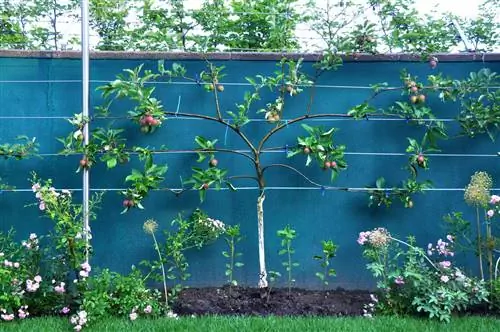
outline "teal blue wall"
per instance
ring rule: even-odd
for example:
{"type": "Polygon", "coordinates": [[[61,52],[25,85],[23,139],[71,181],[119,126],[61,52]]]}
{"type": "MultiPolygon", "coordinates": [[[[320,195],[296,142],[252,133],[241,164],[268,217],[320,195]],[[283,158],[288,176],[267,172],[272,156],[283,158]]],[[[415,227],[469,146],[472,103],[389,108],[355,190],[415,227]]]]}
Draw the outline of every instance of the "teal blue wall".
{"type": "MultiPolygon", "coordinates": [[[[268,190],[265,205],[267,259],[269,270],[282,271],[276,231],[289,223],[298,231],[295,260],[301,264],[296,273],[297,285],[301,287],[320,287],[314,275],[318,267],[312,256],[320,251],[320,240],[332,239],[340,246],[333,264],[338,273],[331,287],[362,288],[373,287],[372,277],[365,271],[365,263],[355,239],[360,231],[382,226],[401,236],[414,234],[422,245],[445,235],[441,221],[443,215],[452,211],[464,211],[468,218],[472,213],[463,202],[463,191],[432,191],[416,196],[414,209],[405,209],[398,204],[391,208],[367,208],[367,194],[330,191],[290,190],[268,190]]],[[[197,192],[187,192],[178,198],[166,192],[153,192],[145,202],[146,210],[121,215],[121,197],[115,192],[107,192],[97,220],[92,223],[95,253],[93,264],[122,272],[146,258],[154,258],[151,241],[142,231],[143,220],[153,217],[165,228],[179,211],[189,212],[199,206],[213,216],[229,224],[240,223],[245,239],[240,248],[244,255],[245,267],[236,273],[241,284],[255,285],[258,279],[256,211],[257,190],[242,190],[235,193],[210,191],[204,203],[200,205],[197,192]]],[[[0,143],[10,142],[19,134],[38,137],[41,154],[56,154],[62,147],[55,139],[66,135],[72,128],[63,118],[81,112],[81,64],[79,60],[61,59],[0,58],[0,143]]],[[[316,113],[344,113],[370,95],[369,84],[382,82],[397,86],[400,70],[406,68],[413,74],[423,77],[433,72],[427,64],[402,62],[349,62],[338,71],[325,74],[318,84],[344,86],[333,88],[318,88],[313,108],[316,113]]],[[[500,183],[500,158],[473,156],[479,154],[496,154],[500,147],[485,136],[474,139],[461,138],[442,143],[443,152],[457,155],[432,157],[430,161],[431,170],[421,175],[433,181],[435,188],[464,188],[475,170],[487,170],[500,183]]],[[[337,142],[346,145],[348,153],[403,153],[407,145],[406,137],[421,137],[422,129],[402,121],[376,121],[332,120],[320,124],[338,127],[337,142]]],[[[149,136],[142,135],[134,124],[117,121],[113,125],[127,128],[127,137],[131,145],[166,146],[170,149],[193,149],[195,134],[217,139],[228,148],[244,148],[237,136],[214,123],[182,119],[170,119],[159,131],[149,136]]],[[[57,188],[81,188],[81,176],[75,173],[79,157],[53,156],[21,161],[0,161],[0,176],[19,189],[29,189],[29,172],[35,170],[43,178],[53,178],[57,188]]],[[[405,164],[408,156],[376,154],[372,155],[347,154],[348,170],[342,173],[335,184],[340,186],[361,187],[372,184],[381,175],[394,185],[406,178],[405,164]]],[[[0,228],[4,230],[14,226],[22,239],[32,232],[44,233],[50,226],[50,221],[41,217],[36,207],[23,207],[35,201],[31,191],[17,191],[0,194],[0,228]]],[[[166,110],[175,111],[181,96],[180,112],[213,113],[212,96],[196,85],[162,85],[157,85],[156,96],[162,100],[166,110]]],[[[190,252],[191,285],[220,285],[224,283],[223,240],[199,252],[190,252]]],[[[135,67],[143,62],[134,60],[92,60],[91,65],[91,107],[99,105],[102,101],[96,87],[114,78],[122,69],[135,67]]],[[[244,76],[271,73],[275,68],[275,61],[223,61],[216,63],[226,65],[224,82],[245,83],[244,76]]],[[[171,187],[179,187],[180,177],[187,179],[197,156],[191,154],[160,154],[154,160],[170,165],[166,182],[171,187]]],[[[123,179],[132,167],[141,165],[135,159],[128,166],[110,170],[100,165],[91,170],[91,188],[123,188],[123,179]]],[[[500,72],[500,62],[442,62],[437,69],[458,79],[484,67],[500,72]]],[[[267,175],[267,185],[279,187],[310,187],[304,180],[282,169],[272,169],[267,175]]],[[[243,157],[219,155],[220,166],[229,168],[231,175],[252,173],[252,168],[243,157]]],[[[242,97],[247,86],[226,84],[221,100],[223,111],[230,110],[242,97]]],[[[296,136],[304,134],[299,125],[291,125],[270,140],[269,146],[294,145],[296,136]]],[[[427,101],[439,118],[451,118],[458,112],[458,105],[442,103],[432,96],[427,101]]],[[[305,169],[303,157],[297,157],[289,162],[318,182],[329,184],[328,175],[315,167],[305,169]]],[[[309,100],[306,93],[288,102],[287,118],[303,113],[309,100]]],[[[264,122],[252,122],[243,129],[256,142],[270,127],[264,122]]],[[[376,100],[377,106],[384,107],[401,98],[399,92],[383,94],[376,100]]],[[[263,156],[264,163],[286,163],[285,153],[268,153],[263,156]]],[[[192,76],[203,69],[204,61],[182,61],[192,76]]],[[[126,114],[125,103],[113,109],[116,115],[126,114]]],[[[446,123],[452,134],[459,132],[458,124],[446,123]]],[[[155,69],[157,61],[145,61],[145,68],[155,69]]],[[[234,184],[244,187],[255,185],[243,180],[234,184]]],[[[475,272],[471,259],[460,257],[475,272]]],[[[307,70],[312,72],[310,62],[307,70]]]]}

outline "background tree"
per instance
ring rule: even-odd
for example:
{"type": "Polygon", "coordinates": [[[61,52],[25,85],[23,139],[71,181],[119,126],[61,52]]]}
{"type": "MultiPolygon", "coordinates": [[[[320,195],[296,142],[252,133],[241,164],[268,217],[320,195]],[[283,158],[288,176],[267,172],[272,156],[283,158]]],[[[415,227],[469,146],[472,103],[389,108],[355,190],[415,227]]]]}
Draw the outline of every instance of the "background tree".
{"type": "Polygon", "coordinates": [[[16,7],[9,0],[5,0],[2,2],[0,2],[0,48],[16,48],[21,49],[25,48],[25,46],[28,40],[27,36],[23,32],[22,26],[16,18],[17,14],[16,11],[16,7]]]}
{"type": "Polygon", "coordinates": [[[63,34],[60,27],[60,22],[63,17],[68,17],[80,2],[73,0],[61,5],[61,1],[53,0],[34,0],[31,8],[34,19],[34,27],[31,31],[31,36],[35,48],[59,50],[61,47],[60,42],[63,37],[63,34]],[[40,24],[40,20],[47,20],[46,24],[40,24]]]}
{"type": "Polygon", "coordinates": [[[133,1],[127,0],[91,0],[89,9],[90,19],[90,26],[96,31],[100,38],[99,42],[96,48],[100,50],[124,50],[128,49],[130,41],[130,33],[126,20],[133,1]]]}

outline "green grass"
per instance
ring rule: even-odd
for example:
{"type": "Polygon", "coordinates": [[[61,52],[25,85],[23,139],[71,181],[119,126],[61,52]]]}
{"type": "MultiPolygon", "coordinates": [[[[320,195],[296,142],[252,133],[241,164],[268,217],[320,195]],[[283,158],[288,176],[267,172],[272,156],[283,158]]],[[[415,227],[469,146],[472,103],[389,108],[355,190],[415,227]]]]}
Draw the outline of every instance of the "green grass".
{"type": "MultiPolygon", "coordinates": [[[[491,332],[500,331],[500,319],[479,317],[455,318],[448,324],[423,319],[388,317],[378,317],[374,319],[356,318],[280,318],[276,317],[260,318],[214,317],[204,317],[202,318],[182,318],[178,320],[166,319],[128,321],[124,319],[111,319],[96,323],[85,329],[85,331],[117,331],[121,332],[136,331],[150,332],[155,331],[187,331],[191,332],[198,331],[208,332],[213,331],[218,332],[249,331],[290,332],[328,331],[371,332],[380,331],[387,332],[392,331],[415,332],[438,331],[491,332]]],[[[46,332],[72,331],[68,319],[56,318],[36,318],[18,322],[6,322],[0,323],[0,331],[46,332]]]]}

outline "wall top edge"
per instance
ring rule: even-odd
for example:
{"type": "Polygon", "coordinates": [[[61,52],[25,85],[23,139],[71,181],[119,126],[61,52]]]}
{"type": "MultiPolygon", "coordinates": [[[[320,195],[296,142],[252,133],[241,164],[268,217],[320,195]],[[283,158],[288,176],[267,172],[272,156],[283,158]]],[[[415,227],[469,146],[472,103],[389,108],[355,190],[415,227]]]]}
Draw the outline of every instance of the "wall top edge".
{"type": "MultiPolygon", "coordinates": [[[[157,60],[161,59],[170,60],[229,60],[252,61],[267,61],[280,60],[285,56],[288,58],[302,58],[306,61],[316,61],[321,57],[321,53],[273,53],[233,52],[202,53],[190,52],[127,52],[105,51],[92,51],[89,56],[93,59],[107,59],[111,60],[115,59],[146,60],[157,60]]],[[[0,58],[32,58],[55,59],[78,59],[82,56],[80,51],[47,51],[15,50],[0,50],[0,58]]],[[[441,54],[433,54],[442,62],[472,62],[500,61],[500,53],[445,53],[441,54]]],[[[344,61],[349,62],[396,62],[400,61],[409,62],[413,62],[420,61],[419,57],[411,54],[382,54],[378,55],[366,54],[361,54],[355,57],[351,56],[343,56],[344,61]]]]}

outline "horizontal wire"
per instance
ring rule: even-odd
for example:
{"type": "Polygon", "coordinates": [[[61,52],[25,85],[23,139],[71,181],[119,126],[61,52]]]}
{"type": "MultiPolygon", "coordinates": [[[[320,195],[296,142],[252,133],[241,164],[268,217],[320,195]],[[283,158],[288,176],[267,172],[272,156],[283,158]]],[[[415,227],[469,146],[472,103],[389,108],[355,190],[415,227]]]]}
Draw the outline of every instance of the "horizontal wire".
{"type": "MultiPolygon", "coordinates": [[[[328,186],[318,187],[292,187],[270,186],[263,190],[319,190],[332,190],[357,192],[378,191],[389,191],[401,190],[401,188],[383,188],[351,187],[332,187],[328,186]]],[[[427,188],[421,190],[426,191],[442,191],[446,192],[453,191],[461,192],[465,191],[465,188],[427,188]]],[[[112,192],[121,191],[125,191],[129,188],[91,188],[90,191],[112,192]]],[[[33,192],[33,189],[5,189],[0,191],[0,193],[5,192],[33,192]]],[[[199,191],[199,189],[191,188],[188,189],[184,188],[169,188],[169,190],[176,191],[199,191]]],[[[258,187],[234,187],[238,190],[262,190],[258,187]]],[[[223,188],[217,189],[213,188],[209,188],[208,191],[227,191],[229,190],[234,191],[230,188],[223,188]]],[[[67,189],[61,188],[56,190],[82,191],[82,188],[71,188],[67,189]]],[[[150,191],[165,191],[165,189],[160,188],[158,189],[153,189],[150,191]]],[[[492,188],[491,191],[500,191],[500,188],[492,188]]]]}
{"type": "MultiPolygon", "coordinates": [[[[428,153],[424,156],[431,157],[494,157],[498,158],[500,155],[498,154],[470,154],[448,153],[439,154],[433,153],[428,153]]],[[[357,155],[380,156],[410,156],[415,154],[410,153],[390,152],[344,152],[345,155],[357,155]]],[[[167,151],[151,151],[153,155],[170,154],[174,155],[177,154],[194,154],[199,153],[204,151],[194,150],[171,150],[167,151]]],[[[68,154],[54,153],[39,153],[38,156],[45,157],[51,157],[58,156],[62,157],[71,156],[81,156],[83,153],[72,153],[68,154]]],[[[263,150],[262,152],[263,154],[270,153],[285,153],[289,151],[284,149],[277,149],[273,150],[263,150]]],[[[252,153],[252,151],[243,149],[235,149],[234,152],[239,153],[252,153]]],[[[136,155],[140,153],[134,152],[128,153],[132,155],[136,155]]],[[[214,151],[214,153],[218,153],[220,151],[214,151]]]]}
{"type": "MultiPolygon", "coordinates": [[[[0,80],[0,84],[15,84],[38,83],[81,83],[81,80],[67,79],[69,80],[0,80]]],[[[330,85],[326,84],[306,85],[298,84],[297,86],[306,88],[310,87],[321,88],[344,89],[362,89],[373,90],[373,86],[353,85],[330,85]]],[[[171,82],[145,82],[145,84],[152,85],[195,85],[197,86],[210,83],[184,82],[186,81],[173,81],[171,82]]],[[[252,86],[252,84],[245,82],[225,82],[221,81],[220,84],[227,86],[252,86]]],[[[115,80],[90,80],[89,83],[100,83],[107,84],[112,82],[115,80]]],[[[382,89],[387,89],[391,92],[390,90],[395,90],[392,92],[397,92],[398,90],[403,88],[399,86],[389,86],[382,89]]],[[[485,88],[492,89],[500,89],[500,86],[489,86],[485,88]]]]}
{"type": "MultiPolygon", "coordinates": [[[[374,118],[369,118],[369,121],[377,122],[389,122],[393,121],[402,122],[437,122],[435,121],[444,122],[456,122],[460,120],[454,119],[415,119],[393,118],[374,118]]],[[[0,116],[0,119],[22,120],[29,119],[37,119],[41,120],[46,119],[48,120],[53,119],[60,119],[67,120],[73,118],[68,116],[49,116],[45,117],[41,116],[0,116]]],[[[363,122],[368,120],[363,120],[357,119],[353,117],[346,117],[344,118],[322,118],[304,119],[303,122],[326,122],[349,121],[358,121],[363,122]]],[[[179,116],[178,117],[172,116],[168,116],[167,119],[170,120],[180,120],[199,121],[203,121],[206,119],[200,118],[185,117],[179,116]]],[[[127,117],[95,117],[96,120],[112,120],[127,119],[127,117]]],[[[248,122],[269,122],[265,119],[256,119],[248,119],[248,122]]],[[[285,124],[293,119],[282,119],[282,122],[285,124]]],[[[232,119],[223,119],[225,122],[232,121],[232,119]]]]}

